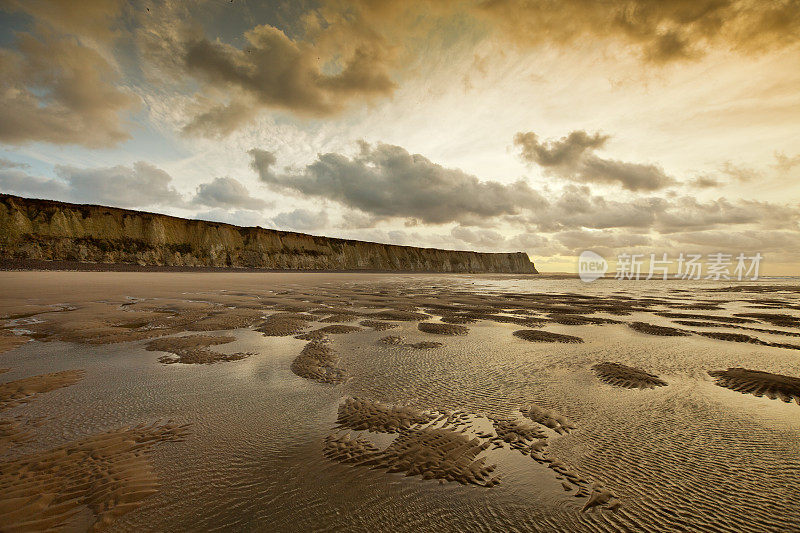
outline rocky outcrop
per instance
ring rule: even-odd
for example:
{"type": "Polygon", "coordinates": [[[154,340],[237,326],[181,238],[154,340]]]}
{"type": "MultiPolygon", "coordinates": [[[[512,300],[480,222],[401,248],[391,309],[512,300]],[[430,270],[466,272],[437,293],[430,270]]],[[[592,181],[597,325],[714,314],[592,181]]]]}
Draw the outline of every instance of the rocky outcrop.
{"type": "Polygon", "coordinates": [[[142,266],[213,267],[307,270],[348,270],[537,273],[526,253],[484,253],[401,246],[322,237],[255,227],[245,228],[232,225],[101,206],[73,204],[0,194],[0,258],[20,260],[74,261],[91,263],[134,264],[142,266]]]}

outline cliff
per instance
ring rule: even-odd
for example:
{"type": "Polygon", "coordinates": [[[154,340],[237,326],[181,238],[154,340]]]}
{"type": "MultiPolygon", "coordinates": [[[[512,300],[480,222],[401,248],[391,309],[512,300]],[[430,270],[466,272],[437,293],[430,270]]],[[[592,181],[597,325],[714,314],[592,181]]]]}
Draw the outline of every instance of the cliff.
{"type": "Polygon", "coordinates": [[[98,263],[133,264],[142,266],[213,267],[307,270],[340,270],[538,273],[526,253],[484,253],[401,246],[315,236],[306,234],[232,225],[102,206],[74,204],[0,194],[0,258],[22,260],[73,261],[98,263]]]}

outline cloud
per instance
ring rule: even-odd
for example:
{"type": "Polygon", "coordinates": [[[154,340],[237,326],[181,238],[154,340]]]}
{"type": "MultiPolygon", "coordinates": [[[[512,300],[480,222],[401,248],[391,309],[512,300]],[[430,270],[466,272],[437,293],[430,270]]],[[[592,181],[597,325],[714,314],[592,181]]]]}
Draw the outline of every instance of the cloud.
{"type": "Polygon", "coordinates": [[[794,166],[800,165],[800,153],[792,157],[787,156],[784,152],[776,152],[775,155],[776,162],[775,166],[780,172],[785,173],[789,172],[794,166]]]}
{"type": "Polygon", "coordinates": [[[0,9],[11,11],[22,11],[36,19],[38,23],[47,25],[63,33],[73,34],[101,41],[107,41],[114,37],[115,33],[114,28],[116,20],[121,12],[122,0],[81,0],[78,7],[73,1],[57,0],[4,0],[0,5],[0,9]]]}
{"type": "Polygon", "coordinates": [[[75,144],[93,148],[112,147],[130,138],[125,128],[123,117],[139,100],[127,91],[117,86],[118,74],[97,50],[82,45],[77,39],[59,35],[43,28],[37,36],[30,33],[17,33],[16,49],[0,48],[0,143],[21,144],[37,141],[59,144],[75,144]]]}
{"type": "Polygon", "coordinates": [[[697,188],[713,188],[718,187],[721,185],[720,181],[714,178],[707,176],[699,176],[694,179],[688,182],[688,185],[697,188]]]}
{"type": "Polygon", "coordinates": [[[576,166],[585,152],[603,147],[609,136],[598,133],[591,135],[582,130],[577,130],[557,141],[540,142],[538,136],[532,132],[518,132],[514,138],[514,143],[522,149],[521,157],[526,161],[536,163],[544,167],[576,166]]]}
{"type": "Polygon", "coordinates": [[[631,163],[610,159],[604,159],[592,154],[595,149],[603,147],[608,137],[597,133],[590,135],[584,131],[577,130],[560,139],[541,142],[534,132],[520,132],[515,135],[514,140],[515,145],[521,148],[521,158],[528,163],[539,165],[551,175],[569,180],[586,183],[618,184],[631,191],[649,191],[661,189],[675,183],[674,178],[668,176],[659,168],[653,165],[631,163]]]}
{"type": "Polygon", "coordinates": [[[134,207],[155,205],[170,206],[182,205],[183,199],[173,186],[171,177],[164,171],[144,161],[135,162],[133,167],[118,166],[105,168],[83,169],[70,166],[55,166],[56,174],[67,183],[70,189],[70,196],[78,201],[86,203],[95,203],[125,207],[134,207]]]}
{"type": "Polygon", "coordinates": [[[265,220],[262,214],[258,211],[215,208],[209,210],[197,213],[193,218],[197,220],[201,220],[224,223],[244,227],[269,227],[269,221],[265,220]]]}
{"type": "Polygon", "coordinates": [[[502,215],[511,215],[546,204],[545,199],[522,180],[507,185],[493,181],[481,181],[476,177],[457,169],[443,167],[418,154],[412,154],[401,147],[387,144],[370,145],[362,142],[360,153],[352,158],[336,153],[319,154],[315,161],[299,171],[277,174],[273,169],[275,159],[272,153],[257,149],[250,150],[252,168],[259,174],[261,180],[277,190],[292,191],[304,197],[331,200],[379,218],[405,218],[432,224],[484,220],[502,215]]]}
{"type": "Polygon", "coordinates": [[[794,46],[800,38],[796,29],[800,23],[800,4],[794,1],[766,2],[759,0],[660,0],[622,0],[614,2],[602,2],[530,0],[483,0],[474,8],[473,13],[496,28],[497,33],[521,46],[535,46],[547,44],[566,46],[589,40],[594,43],[618,43],[635,51],[646,63],[663,64],[669,62],[694,59],[715,48],[748,54],[794,46]]]}
{"type": "Polygon", "coordinates": [[[199,185],[193,203],[212,207],[225,208],[229,209],[234,208],[254,210],[260,210],[269,206],[269,203],[260,199],[252,197],[246,187],[236,179],[225,177],[219,177],[210,182],[199,185]]]}
{"type": "Polygon", "coordinates": [[[8,169],[0,170],[0,191],[24,196],[85,203],[138,208],[150,206],[183,206],[184,200],[172,185],[171,177],[164,171],[148,163],[141,161],[130,167],[120,166],[100,168],[80,168],[69,166],[55,166],[56,179],[34,176],[18,169],[8,169]]]}
{"type": "Polygon", "coordinates": [[[296,209],[292,211],[280,213],[273,218],[273,222],[276,227],[282,229],[288,229],[300,231],[304,231],[315,230],[323,228],[328,224],[328,216],[326,212],[322,211],[311,211],[304,209],[296,209]]]}
{"type": "Polygon", "coordinates": [[[58,180],[31,175],[24,171],[17,168],[4,168],[0,167],[0,192],[21,196],[37,198],[43,198],[61,200],[70,200],[69,187],[64,183],[58,180]]]}
{"type": "Polygon", "coordinates": [[[16,162],[0,157],[0,170],[16,168],[28,168],[29,166],[28,164],[16,162]]]}
{"type": "Polygon", "coordinates": [[[222,42],[201,38],[185,44],[184,60],[187,71],[203,80],[212,87],[233,94],[230,103],[218,105],[194,118],[186,127],[186,131],[192,133],[229,132],[237,125],[253,117],[253,107],[280,109],[307,116],[322,117],[339,113],[352,99],[367,99],[391,94],[396,86],[389,74],[389,55],[378,39],[363,39],[350,54],[326,66],[325,62],[320,60],[321,52],[313,42],[291,39],[282,31],[270,25],[257,26],[245,33],[246,44],[241,49],[222,42]]]}
{"type": "Polygon", "coordinates": [[[469,228],[462,226],[456,226],[451,231],[452,237],[471,245],[480,249],[495,249],[501,246],[505,243],[505,237],[500,233],[493,230],[478,228],[469,228]]]}

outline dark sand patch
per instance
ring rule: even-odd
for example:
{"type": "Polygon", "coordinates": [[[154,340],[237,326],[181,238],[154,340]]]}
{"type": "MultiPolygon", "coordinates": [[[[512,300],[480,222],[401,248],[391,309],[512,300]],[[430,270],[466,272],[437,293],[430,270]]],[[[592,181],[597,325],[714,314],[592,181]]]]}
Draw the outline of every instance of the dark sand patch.
{"type": "Polygon", "coordinates": [[[190,335],[192,336],[162,338],[151,341],[145,346],[148,351],[158,351],[171,353],[178,357],[168,356],[159,357],[160,362],[166,364],[180,363],[185,364],[211,364],[215,363],[241,360],[252,355],[248,353],[223,354],[207,348],[211,346],[225,344],[235,341],[235,337],[226,336],[190,335]]]}
{"type": "Polygon", "coordinates": [[[499,479],[490,477],[495,465],[485,465],[485,457],[478,457],[490,444],[480,442],[479,438],[471,438],[461,433],[447,429],[427,428],[402,432],[384,451],[377,451],[363,439],[354,441],[349,435],[341,436],[331,436],[326,439],[326,456],[332,459],[374,468],[386,470],[390,473],[403,473],[407,476],[420,476],[424,479],[437,479],[441,482],[448,481],[491,487],[499,483],[499,479]]]}
{"type": "Polygon", "coordinates": [[[387,311],[382,311],[370,314],[369,317],[373,319],[393,321],[420,321],[429,319],[431,316],[427,314],[412,311],[394,310],[387,311]]]}
{"type": "Polygon", "coordinates": [[[341,436],[329,435],[325,440],[323,455],[328,459],[345,464],[362,462],[376,456],[380,453],[380,449],[367,439],[359,437],[354,439],[348,434],[341,436]]]}
{"type": "Polygon", "coordinates": [[[432,334],[457,336],[458,335],[467,335],[469,331],[467,327],[454,324],[425,322],[420,322],[418,325],[418,329],[423,332],[432,334]]]}
{"type": "Polygon", "coordinates": [[[617,362],[602,362],[604,363],[595,364],[592,368],[601,380],[611,385],[628,388],[651,389],[660,386],[666,386],[667,383],[654,374],[649,373],[639,368],[627,366],[617,362]]]}
{"type": "Polygon", "coordinates": [[[226,309],[213,312],[210,316],[189,323],[186,329],[196,331],[204,331],[227,330],[243,328],[249,327],[262,319],[264,314],[262,311],[251,309],[230,309],[226,309]]]}
{"type": "Polygon", "coordinates": [[[328,316],[317,321],[323,323],[334,323],[351,322],[357,318],[357,316],[350,314],[335,314],[328,316]]]}
{"type": "Polygon", "coordinates": [[[362,320],[359,324],[365,327],[371,328],[377,331],[384,331],[396,328],[400,326],[394,323],[376,320],[367,320],[362,320]]]}
{"type": "Polygon", "coordinates": [[[552,314],[548,316],[550,321],[556,323],[563,325],[597,325],[621,323],[621,321],[612,319],[596,317],[589,317],[577,314],[552,314]]]}
{"type": "Polygon", "coordinates": [[[347,376],[346,370],[338,366],[339,362],[339,357],[330,347],[323,343],[318,341],[312,341],[307,344],[302,351],[294,360],[291,365],[292,372],[301,377],[328,384],[337,384],[343,382],[347,376]]]}
{"type": "Polygon", "coordinates": [[[444,344],[440,342],[430,341],[421,341],[421,342],[405,344],[405,346],[416,349],[433,349],[438,348],[444,346],[444,344]]]}
{"type": "Polygon", "coordinates": [[[440,320],[443,322],[451,324],[468,324],[473,323],[477,321],[477,319],[470,317],[462,315],[443,315],[440,320]]]}
{"type": "Polygon", "coordinates": [[[30,339],[30,337],[15,334],[11,331],[0,329],[0,354],[27,343],[30,339]]]}
{"type": "Polygon", "coordinates": [[[365,399],[348,397],[339,405],[337,423],[341,427],[356,430],[365,430],[373,432],[394,433],[410,429],[415,426],[430,423],[436,416],[410,407],[392,405],[365,399]]]}
{"type": "Polygon", "coordinates": [[[763,322],[766,322],[772,325],[780,327],[800,327],[800,318],[791,315],[785,314],[761,313],[736,313],[735,316],[742,317],[753,318],[763,322]]]}
{"type": "Polygon", "coordinates": [[[739,324],[758,322],[756,320],[747,318],[700,314],[660,311],[653,314],[666,318],[677,319],[704,320],[715,322],[721,322],[739,324]]]}
{"type": "Polygon", "coordinates": [[[22,417],[17,416],[9,418],[0,418],[0,456],[6,453],[8,449],[17,444],[28,441],[34,436],[26,427],[31,424],[22,417]]]}
{"type": "Polygon", "coordinates": [[[765,395],[771,399],[779,399],[787,403],[793,400],[800,406],[800,378],[741,368],[736,367],[725,370],[709,371],[709,375],[714,377],[717,385],[735,390],[745,394],[752,394],[760,397],[765,395]]]}
{"type": "Polygon", "coordinates": [[[4,410],[30,401],[35,395],[52,391],[75,384],[84,377],[84,370],[68,370],[53,373],[38,375],[20,379],[0,384],[0,410],[4,410]]]}
{"type": "Polygon", "coordinates": [[[432,349],[442,347],[444,343],[432,341],[422,341],[414,343],[405,343],[404,338],[399,336],[390,335],[382,338],[377,342],[385,345],[411,348],[418,349],[432,349]]]}
{"type": "Polygon", "coordinates": [[[334,334],[345,334],[359,331],[363,331],[361,327],[338,324],[334,324],[327,326],[299,335],[296,335],[295,338],[303,340],[316,341],[322,341],[327,335],[334,334]]]}
{"type": "Polygon", "coordinates": [[[139,507],[144,499],[158,491],[159,484],[149,458],[153,446],[161,442],[181,440],[186,432],[186,426],[171,424],[158,425],[153,424],[99,434],[45,451],[0,463],[0,522],[4,531],[34,531],[70,529],[70,521],[88,507],[95,517],[91,530],[105,529],[118,517],[139,507]]]}
{"type": "Polygon", "coordinates": [[[393,346],[398,346],[403,345],[404,341],[403,337],[393,335],[389,335],[381,338],[378,342],[382,344],[393,346]]]}
{"type": "Polygon", "coordinates": [[[512,448],[521,449],[529,449],[531,442],[535,440],[546,438],[547,436],[538,426],[524,420],[518,420],[513,418],[499,417],[489,417],[492,422],[494,430],[498,439],[509,444],[512,448]]]}
{"type": "Polygon", "coordinates": [[[540,407],[534,404],[532,404],[526,407],[520,408],[521,414],[525,417],[548,428],[552,429],[558,433],[563,434],[567,433],[571,430],[575,429],[575,425],[567,418],[555,412],[540,407]]]}
{"type": "Polygon", "coordinates": [[[518,330],[513,333],[514,336],[530,342],[548,342],[571,343],[583,343],[583,339],[579,337],[545,331],[539,330],[518,330]]]}
{"type": "Polygon", "coordinates": [[[592,491],[588,500],[582,509],[583,512],[590,511],[596,507],[602,506],[607,509],[614,511],[618,510],[621,505],[621,503],[616,497],[613,492],[598,482],[594,482],[592,486],[592,491]]]}
{"type": "Polygon", "coordinates": [[[302,333],[308,326],[308,322],[314,319],[314,317],[297,313],[278,313],[269,317],[254,330],[262,333],[266,336],[290,336],[302,333]]]}
{"type": "Polygon", "coordinates": [[[679,329],[666,326],[660,326],[642,322],[632,322],[627,325],[637,332],[660,336],[688,336],[690,333],[684,330],[679,329]]]}
{"type": "MultiPolygon", "coordinates": [[[[675,320],[674,322],[681,325],[696,327],[712,327],[719,328],[723,327],[769,334],[796,337],[800,337],[800,332],[771,329],[737,325],[730,324],[708,323],[700,321],[682,320],[675,320]]],[[[696,331],[692,333],[700,333],[696,331]]]]}
{"type": "Polygon", "coordinates": [[[800,345],[784,343],[768,342],[746,334],[728,332],[706,331],[694,331],[692,332],[702,336],[724,341],[746,343],[789,349],[800,350],[800,345]]]}

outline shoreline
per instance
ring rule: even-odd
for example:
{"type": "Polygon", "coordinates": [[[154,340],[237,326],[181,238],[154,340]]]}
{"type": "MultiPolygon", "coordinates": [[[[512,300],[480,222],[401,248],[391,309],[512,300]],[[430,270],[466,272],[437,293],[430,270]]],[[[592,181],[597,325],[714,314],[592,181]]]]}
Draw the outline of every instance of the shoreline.
{"type": "Polygon", "coordinates": [[[524,273],[487,272],[474,271],[445,272],[434,270],[393,270],[359,269],[342,270],[332,269],[277,269],[234,267],[151,265],[142,265],[126,263],[99,263],[61,260],[55,261],[44,260],[0,258],[0,271],[49,271],[96,272],[176,272],[221,273],[335,273],[380,274],[422,274],[499,275],[522,276],[540,278],[547,278],[552,276],[577,278],[577,274],[573,276],[556,274],[524,273]]]}

